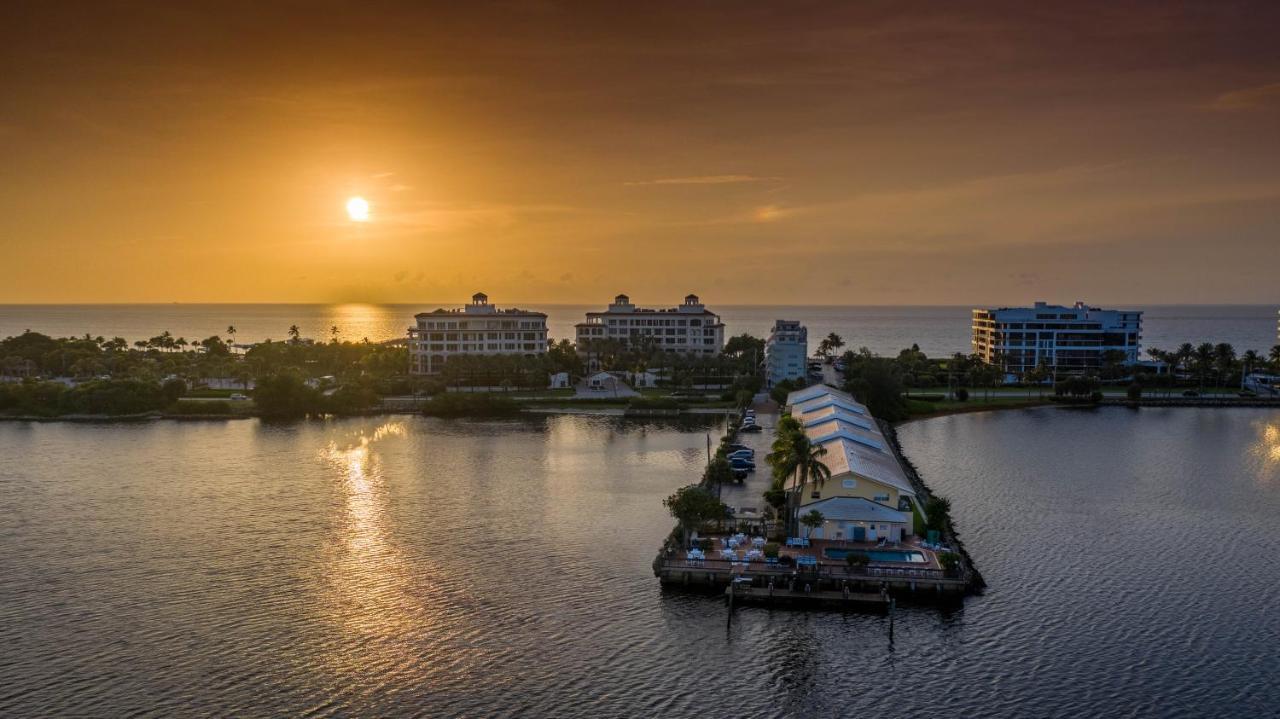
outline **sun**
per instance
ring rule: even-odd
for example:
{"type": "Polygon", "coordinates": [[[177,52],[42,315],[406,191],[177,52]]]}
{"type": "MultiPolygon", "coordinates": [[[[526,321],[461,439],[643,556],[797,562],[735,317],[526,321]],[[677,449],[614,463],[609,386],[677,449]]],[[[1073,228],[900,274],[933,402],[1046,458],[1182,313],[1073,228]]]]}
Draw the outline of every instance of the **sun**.
{"type": "Polygon", "coordinates": [[[370,206],[367,200],[361,197],[356,196],[348,199],[346,206],[346,210],[349,217],[352,221],[359,222],[367,222],[370,218],[370,206]]]}

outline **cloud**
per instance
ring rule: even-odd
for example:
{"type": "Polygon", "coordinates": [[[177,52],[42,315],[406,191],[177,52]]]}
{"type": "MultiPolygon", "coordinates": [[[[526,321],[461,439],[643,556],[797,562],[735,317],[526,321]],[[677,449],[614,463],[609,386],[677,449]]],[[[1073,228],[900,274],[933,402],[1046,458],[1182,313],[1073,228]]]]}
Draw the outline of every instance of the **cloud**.
{"type": "Polygon", "coordinates": [[[630,186],[679,185],[710,185],[748,183],[775,181],[782,178],[749,175],[743,174],[726,174],[722,175],[714,175],[668,178],[640,181],[630,181],[623,184],[630,186]]]}
{"type": "Polygon", "coordinates": [[[1229,91],[1221,94],[1208,105],[1209,109],[1218,111],[1231,112],[1249,110],[1259,108],[1280,100],[1280,82],[1271,84],[1229,91]]]}

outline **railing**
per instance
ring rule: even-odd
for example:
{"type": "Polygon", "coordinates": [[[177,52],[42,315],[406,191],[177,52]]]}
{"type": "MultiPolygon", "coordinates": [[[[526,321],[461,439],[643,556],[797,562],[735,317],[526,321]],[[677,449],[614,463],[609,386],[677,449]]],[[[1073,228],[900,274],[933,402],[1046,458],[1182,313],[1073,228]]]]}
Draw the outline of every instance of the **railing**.
{"type": "Polygon", "coordinates": [[[699,560],[680,557],[663,557],[663,568],[681,570],[730,572],[761,576],[789,576],[796,573],[801,576],[835,580],[846,579],[911,579],[932,580],[960,579],[956,577],[948,577],[945,570],[926,568],[889,567],[881,565],[871,565],[859,568],[835,565],[818,565],[814,567],[799,567],[793,564],[788,565],[758,561],[747,562],[713,558],[699,560]]]}

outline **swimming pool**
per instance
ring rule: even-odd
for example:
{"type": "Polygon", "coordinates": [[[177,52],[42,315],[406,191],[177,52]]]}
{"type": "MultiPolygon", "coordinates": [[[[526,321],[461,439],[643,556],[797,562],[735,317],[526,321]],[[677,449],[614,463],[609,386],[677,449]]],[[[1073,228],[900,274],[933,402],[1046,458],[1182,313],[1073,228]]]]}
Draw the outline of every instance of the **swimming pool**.
{"type": "Polygon", "coordinates": [[[871,561],[881,562],[926,563],[926,558],[922,552],[911,550],[864,550],[833,548],[828,548],[823,552],[828,559],[844,559],[851,553],[859,553],[867,555],[871,561]]]}

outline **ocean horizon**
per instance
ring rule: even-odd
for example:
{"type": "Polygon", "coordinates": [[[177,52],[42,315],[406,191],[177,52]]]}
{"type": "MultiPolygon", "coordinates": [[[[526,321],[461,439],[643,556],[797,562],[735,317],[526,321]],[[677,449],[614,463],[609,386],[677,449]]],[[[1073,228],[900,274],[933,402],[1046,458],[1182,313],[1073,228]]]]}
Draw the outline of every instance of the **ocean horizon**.
{"type": "MultiPolygon", "coordinates": [[[[300,326],[303,336],[327,341],[336,326],[339,339],[381,341],[404,336],[416,313],[460,304],[425,302],[384,304],[342,303],[158,303],[0,304],[0,338],[31,330],[55,336],[120,336],[131,342],[167,332],[192,340],[218,335],[225,338],[228,325],[237,327],[236,342],[255,342],[285,339],[290,325],[300,326]]],[[[776,319],[798,320],[808,327],[811,347],[830,332],[840,334],[849,349],[865,347],[878,354],[893,354],[916,343],[929,356],[969,351],[971,310],[977,305],[759,305],[707,304],[726,324],[726,337],[744,333],[765,337],[776,319]]],[[[1256,304],[1107,304],[1111,307],[1144,311],[1142,348],[1172,349],[1185,342],[1229,342],[1240,352],[1251,349],[1264,353],[1277,343],[1277,306],[1256,304]]],[[[605,304],[510,303],[498,303],[502,307],[520,307],[546,312],[550,336],[555,340],[574,338],[574,326],[588,311],[601,311],[605,304]]]]}

